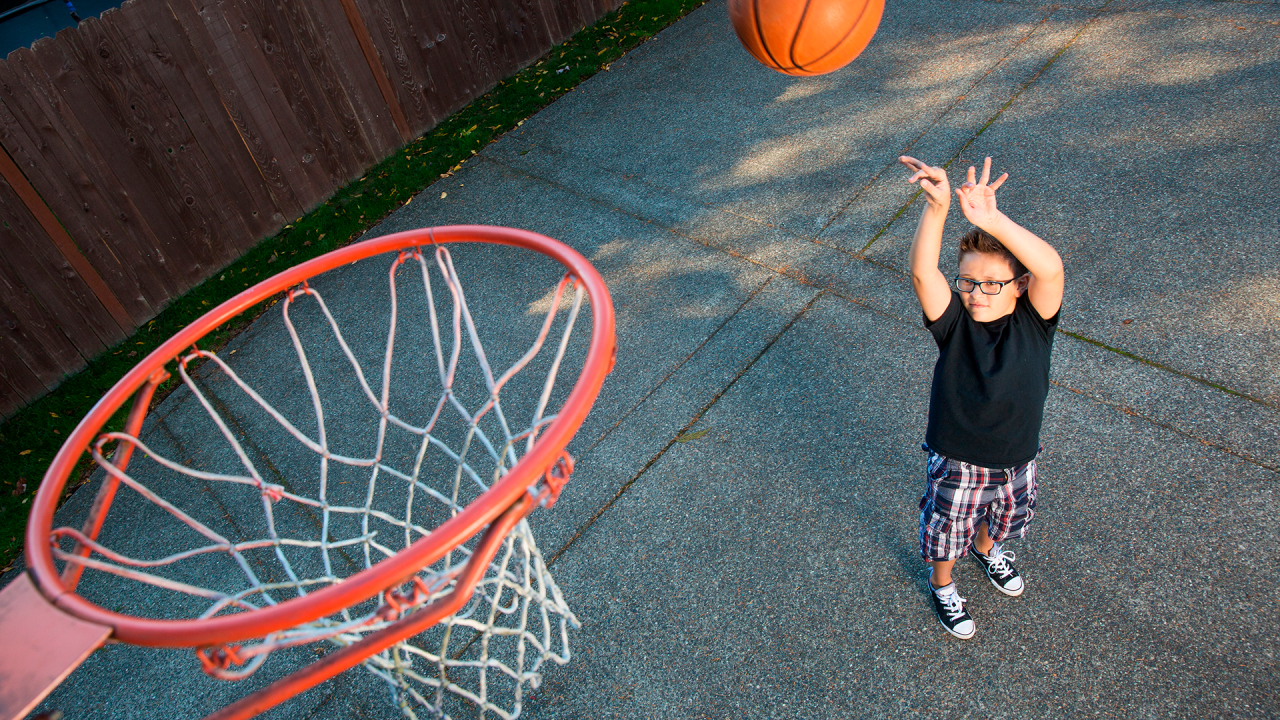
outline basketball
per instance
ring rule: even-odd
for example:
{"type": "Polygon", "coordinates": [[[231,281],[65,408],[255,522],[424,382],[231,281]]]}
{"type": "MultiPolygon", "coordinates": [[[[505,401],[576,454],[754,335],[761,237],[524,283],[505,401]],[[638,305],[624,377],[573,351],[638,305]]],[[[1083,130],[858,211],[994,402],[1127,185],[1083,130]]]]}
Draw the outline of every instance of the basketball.
{"type": "Polygon", "coordinates": [[[799,76],[819,75],[834,71],[848,64],[864,50],[876,31],[883,12],[885,0],[729,0],[729,13],[735,31],[744,48],[763,65],[784,74],[799,76]]]}

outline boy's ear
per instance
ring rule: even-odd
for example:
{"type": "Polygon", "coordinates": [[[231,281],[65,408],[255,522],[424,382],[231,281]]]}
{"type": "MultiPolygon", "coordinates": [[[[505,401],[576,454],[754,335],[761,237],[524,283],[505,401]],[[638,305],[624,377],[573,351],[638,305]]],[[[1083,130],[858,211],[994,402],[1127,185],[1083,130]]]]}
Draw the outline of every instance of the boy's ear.
{"type": "Polygon", "coordinates": [[[1018,297],[1022,295],[1028,290],[1030,278],[1030,273],[1025,273],[1016,280],[1016,285],[1018,297]]]}

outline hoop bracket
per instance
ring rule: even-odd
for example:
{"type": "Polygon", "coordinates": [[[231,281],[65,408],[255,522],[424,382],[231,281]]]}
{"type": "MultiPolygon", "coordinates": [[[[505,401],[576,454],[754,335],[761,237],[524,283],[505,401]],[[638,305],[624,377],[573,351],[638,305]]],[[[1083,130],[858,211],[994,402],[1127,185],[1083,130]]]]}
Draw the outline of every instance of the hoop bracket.
{"type": "Polygon", "coordinates": [[[557,501],[564,486],[568,481],[574,469],[574,460],[568,452],[562,452],[560,458],[544,473],[542,488],[535,499],[541,507],[550,508],[554,506],[557,501]]]}
{"type": "Polygon", "coordinates": [[[248,661],[239,655],[240,645],[236,644],[223,644],[215,646],[205,646],[194,649],[205,673],[213,676],[219,671],[228,669],[235,665],[243,665],[248,661]]]}

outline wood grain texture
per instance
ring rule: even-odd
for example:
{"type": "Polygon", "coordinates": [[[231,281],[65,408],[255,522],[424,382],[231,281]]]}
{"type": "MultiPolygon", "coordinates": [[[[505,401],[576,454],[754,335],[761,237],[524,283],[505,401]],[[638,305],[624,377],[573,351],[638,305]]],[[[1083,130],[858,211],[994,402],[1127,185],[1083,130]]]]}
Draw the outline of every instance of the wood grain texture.
{"type": "Polygon", "coordinates": [[[65,337],[83,359],[91,358],[127,337],[126,332],[113,318],[78,272],[49,239],[34,217],[8,184],[0,184],[0,246],[4,247],[5,263],[12,272],[12,280],[26,290],[59,332],[55,333],[58,345],[65,337]]]}
{"type": "MultiPolygon", "coordinates": [[[[88,139],[87,133],[75,120],[58,110],[63,101],[34,59],[30,49],[14,50],[0,71],[0,82],[4,87],[5,106],[13,112],[14,119],[30,138],[28,164],[18,163],[65,226],[82,210],[104,238],[114,238],[120,263],[128,268],[121,270],[137,276],[144,300],[155,313],[176,293],[176,286],[168,274],[156,269],[163,266],[156,240],[129,197],[120,191],[120,183],[113,170],[88,139]]],[[[17,162],[23,149],[21,134],[15,132],[10,137],[20,142],[19,146],[6,146],[17,162]]],[[[118,288],[115,293],[126,302],[118,288]]],[[[77,242],[82,247],[91,247],[86,243],[77,242]]]]}
{"type": "Polygon", "coordinates": [[[128,0],[119,8],[11,53],[0,65],[0,143],[12,162],[0,193],[0,239],[11,252],[0,253],[0,412],[5,416],[44,393],[167,305],[400,148],[620,3],[615,0],[128,0]]]}
{"type": "Polygon", "coordinates": [[[123,190],[132,197],[159,238],[166,243],[172,262],[169,270],[177,274],[180,293],[234,258],[226,234],[244,230],[228,225],[206,201],[217,185],[206,164],[185,149],[196,143],[168,94],[158,91],[145,63],[131,62],[130,47],[115,40],[107,31],[111,11],[103,19],[87,18],[75,32],[58,35],[64,47],[62,55],[44,55],[46,72],[58,61],[65,68],[70,60],[78,61],[81,72],[63,70],[54,82],[66,97],[79,98],[71,110],[98,137],[117,137],[124,141],[110,144],[110,153],[99,143],[123,184],[123,190]]]}
{"type": "Polygon", "coordinates": [[[310,194],[297,173],[298,158],[277,158],[274,151],[282,146],[280,128],[263,106],[260,89],[245,78],[249,73],[238,57],[238,50],[226,20],[209,9],[203,14],[187,0],[168,0],[167,5],[185,40],[190,44],[199,60],[202,70],[215,88],[219,101],[236,129],[242,143],[253,159],[257,170],[267,185],[286,223],[301,214],[304,206],[298,194],[310,194]]]}
{"type": "Polygon", "coordinates": [[[357,41],[366,65],[371,71],[374,79],[402,139],[407,142],[412,138],[413,134],[401,103],[390,80],[391,75],[384,63],[382,56],[378,53],[367,24],[355,0],[340,0],[348,25],[357,41]]]}
{"type": "Polygon", "coordinates": [[[186,211],[179,199],[185,191],[156,154],[164,151],[151,133],[160,131],[158,119],[147,118],[132,97],[138,90],[126,87],[114,45],[101,34],[101,22],[96,19],[86,20],[79,32],[62,32],[50,42],[33,46],[34,61],[51,81],[51,91],[60,95],[61,101],[53,107],[71,123],[83,129],[82,145],[110,168],[116,180],[115,191],[137,209],[137,223],[146,225],[156,240],[165,272],[176,278],[177,292],[185,290],[185,279],[198,275],[213,264],[213,251],[207,239],[208,224],[202,213],[186,211]]]}
{"type": "Polygon", "coordinates": [[[314,3],[288,3],[277,6],[280,20],[295,31],[297,62],[310,71],[318,98],[323,99],[325,110],[328,114],[330,132],[334,134],[331,141],[345,146],[352,156],[345,183],[363,172],[412,136],[402,138],[397,127],[394,131],[384,125],[389,109],[375,108],[375,94],[368,91],[368,79],[374,79],[374,74],[366,61],[359,81],[346,74],[346,70],[360,71],[361,65],[351,45],[335,42],[344,37],[351,38],[350,32],[336,36],[327,21],[326,6],[333,3],[322,2],[314,3]]]}
{"type": "Polygon", "coordinates": [[[9,417],[29,402],[42,396],[52,388],[46,385],[28,368],[26,364],[16,353],[15,343],[21,341],[11,337],[17,322],[16,316],[5,307],[0,304],[0,380],[4,380],[0,387],[0,416],[9,417]]]}
{"type": "Polygon", "coordinates": [[[16,269],[6,263],[0,266],[0,327],[13,352],[47,390],[56,387],[67,372],[64,368],[80,369],[86,361],[48,313],[23,285],[16,269]]]}
{"type": "Polygon", "coordinates": [[[339,188],[318,160],[324,150],[307,127],[307,117],[289,103],[284,90],[288,83],[288,78],[277,77],[260,36],[261,30],[253,21],[254,5],[271,0],[224,0],[217,6],[222,15],[214,21],[214,14],[207,9],[203,14],[218,31],[226,31],[221,39],[229,53],[223,54],[234,79],[246,96],[256,98],[255,109],[262,118],[264,127],[270,127],[272,131],[264,134],[296,192],[304,213],[324,200],[339,188]]]}
{"type": "Polygon", "coordinates": [[[8,154],[0,147],[0,173],[26,209],[40,226],[40,232],[33,228],[26,236],[36,243],[56,249],[58,254],[85,283],[109,315],[113,324],[122,332],[133,329],[134,323],[128,312],[86,258],[8,154]]]}
{"type": "Polygon", "coordinates": [[[170,43],[152,28],[167,22],[172,27],[172,17],[162,13],[158,19],[143,16],[144,7],[138,3],[129,3],[125,7],[102,14],[103,29],[113,41],[140,90],[132,99],[144,107],[144,117],[161,118],[164,130],[165,160],[172,166],[171,170],[196,195],[183,195],[182,202],[217,218],[222,226],[211,230],[216,257],[230,262],[271,227],[268,221],[275,209],[242,145],[227,143],[230,126],[221,112],[209,113],[210,99],[216,100],[216,90],[206,81],[199,86],[205,98],[197,97],[186,76],[176,68],[170,43]],[[258,197],[266,200],[259,208],[258,197]]]}

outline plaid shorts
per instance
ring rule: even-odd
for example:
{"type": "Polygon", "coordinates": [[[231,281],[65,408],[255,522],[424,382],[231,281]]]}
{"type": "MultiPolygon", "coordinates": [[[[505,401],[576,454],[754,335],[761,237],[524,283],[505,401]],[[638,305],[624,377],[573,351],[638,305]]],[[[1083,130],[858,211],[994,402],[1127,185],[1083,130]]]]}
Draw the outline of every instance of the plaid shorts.
{"type": "Polygon", "coordinates": [[[944,561],[958,559],[965,555],[981,521],[986,520],[989,536],[997,542],[1024,537],[1036,510],[1036,460],[1007,469],[991,469],[955,460],[938,454],[926,445],[921,445],[928,453],[925,493],[920,501],[919,539],[921,559],[944,561]]]}

